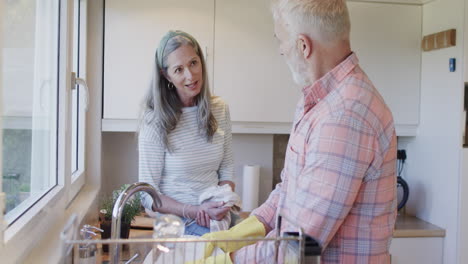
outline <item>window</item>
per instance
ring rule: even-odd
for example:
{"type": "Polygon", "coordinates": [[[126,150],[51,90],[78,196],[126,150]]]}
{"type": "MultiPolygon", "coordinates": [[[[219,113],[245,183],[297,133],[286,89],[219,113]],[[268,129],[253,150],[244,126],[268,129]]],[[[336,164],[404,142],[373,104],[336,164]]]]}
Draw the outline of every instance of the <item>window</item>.
{"type": "Polygon", "coordinates": [[[2,72],[3,102],[3,146],[2,150],[3,162],[2,175],[3,179],[2,191],[6,193],[6,211],[5,220],[11,225],[18,217],[45,195],[58,183],[57,165],[59,70],[59,1],[55,0],[14,0],[5,2],[4,6],[2,48],[3,62],[0,68],[2,72]]]}
{"type": "Polygon", "coordinates": [[[70,202],[84,184],[85,154],[85,113],[87,105],[86,68],[86,0],[11,0],[3,1],[0,19],[2,25],[0,50],[3,56],[0,67],[2,118],[2,174],[1,189],[6,195],[6,213],[4,217],[9,226],[13,224],[32,208],[56,197],[59,192],[70,202]],[[70,74],[76,77],[76,83],[81,84],[73,86],[67,81],[70,74]],[[73,32],[66,31],[73,28],[73,32]],[[67,72],[70,68],[73,73],[67,72]]]}

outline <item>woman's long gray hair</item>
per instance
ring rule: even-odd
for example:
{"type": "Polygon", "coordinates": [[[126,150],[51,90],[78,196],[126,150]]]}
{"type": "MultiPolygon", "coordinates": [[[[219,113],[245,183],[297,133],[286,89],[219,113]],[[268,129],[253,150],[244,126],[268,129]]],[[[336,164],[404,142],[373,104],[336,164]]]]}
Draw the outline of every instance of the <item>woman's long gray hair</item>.
{"type": "Polygon", "coordinates": [[[168,134],[175,129],[182,113],[182,109],[183,105],[174,86],[170,87],[171,83],[166,78],[168,66],[167,59],[169,55],[183,45],[189,45],[194,48],[196,54],[200,57],[203,73],[203,85],[200,92],[194,99],[195,103],[198,107],[198,116],[197,120],[199,132],[201,136],[205,137],[207,141],[211,141],[214,134],[217,129],[217,122],[211,111],[211,96],[207,74],[206,65],[202,51],[197,41],[193,38],[190,39],[181,35],[176,35],[167,41],[167,46],[158,48],[164,48],[162,59],[162,66],[158,62],[158,52],[156,52],[153,76],[149,91],[146,95],[144,103],[144,116],[142,121],[147,123],[156,122],[156,126],[158,130],[159,137],[162,145],[170,151],[172,151],[168,141],[168,134]]]}

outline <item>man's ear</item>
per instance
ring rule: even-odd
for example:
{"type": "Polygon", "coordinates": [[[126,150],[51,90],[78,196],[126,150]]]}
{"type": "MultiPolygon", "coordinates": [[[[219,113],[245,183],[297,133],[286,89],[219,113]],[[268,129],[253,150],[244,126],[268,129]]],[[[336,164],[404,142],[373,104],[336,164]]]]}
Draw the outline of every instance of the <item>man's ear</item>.
{"type": "Polygon", "coordinates": [[[304,59],[308,59],[311,56],[313,47],[311,39],[307,36],[303,34],[299,34],[297,44],[298,45],[297,47],[299,51],[303,56],[304,59]]]}

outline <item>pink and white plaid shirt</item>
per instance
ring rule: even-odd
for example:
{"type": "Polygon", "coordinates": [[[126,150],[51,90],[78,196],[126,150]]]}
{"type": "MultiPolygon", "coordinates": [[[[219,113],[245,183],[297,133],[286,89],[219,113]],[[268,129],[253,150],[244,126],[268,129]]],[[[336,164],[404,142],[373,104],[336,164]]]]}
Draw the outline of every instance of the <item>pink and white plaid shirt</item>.
{"type": "MultiPolygon", "coordinates": [[[[282,233],[286,231],[297,231],[297,227],[301,227],[304,232],[318,240],[324,249],[321,258],[322,263],[390,263],[389,249],[396,217],[396,138],[392,114],[382,98],[369,79],[359,66],[357,56],[353,53],[341,63],[312,85],[303,89],[303,97],[298,104],[294,122],[287,148],[284,168],[282,172],[282,183],[278,184],[265,203],[251,213],[264,220],[272,230],[267,237],[276,235],[276,221],[278,213],[288,218],[291,222],[283,220],[280,229],[282,233]]],[[[235,263],[269,263],[273,258],[273,243],[260,242],[237,251],[235,255],[235,263]]]]}

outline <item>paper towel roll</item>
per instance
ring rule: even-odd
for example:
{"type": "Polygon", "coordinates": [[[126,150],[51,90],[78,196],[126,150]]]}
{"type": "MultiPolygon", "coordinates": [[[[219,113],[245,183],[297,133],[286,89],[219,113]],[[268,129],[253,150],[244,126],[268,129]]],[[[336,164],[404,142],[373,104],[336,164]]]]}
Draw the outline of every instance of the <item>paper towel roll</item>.
{"type": "Polygon", "coordinates": [[[259,195],[260,165],[245,165],[243,168],[243,183],[242,202],[243,206],[242,211],[251,211],[258,207],[259,195]]]}

